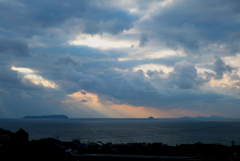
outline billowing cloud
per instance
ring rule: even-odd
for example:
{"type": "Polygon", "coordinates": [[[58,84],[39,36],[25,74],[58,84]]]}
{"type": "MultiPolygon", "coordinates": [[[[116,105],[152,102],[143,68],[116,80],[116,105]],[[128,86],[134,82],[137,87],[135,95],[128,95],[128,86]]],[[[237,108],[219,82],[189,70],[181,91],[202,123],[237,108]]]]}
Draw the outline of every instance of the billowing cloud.
{"type": "Polygon", "coordinates": [[[231,73],[234,68],[230,67],[230,66],[225,64],[225,63],[220,57],[216,56],[215,57],[216,61],[215,61],[213,66],[213,70],[216,74],[215,80],[216,79],[221,79],[223,78],[223,74],[226,72],[230,72],[231,73]]]}
{"type": "Polygon", "coordinates": [[[205,82],[203,79],[203,78],[198,77],[197,70],[194,65],[194,64],[191,63],[186,61],[187,60],[184,60],[181,62],[176,63],[174,67],[174,71],[170,73],[169,74],[169,78],[170,85],[175,86],[178,88],[183,89],[196,88],[203,84],[205,82]]]}

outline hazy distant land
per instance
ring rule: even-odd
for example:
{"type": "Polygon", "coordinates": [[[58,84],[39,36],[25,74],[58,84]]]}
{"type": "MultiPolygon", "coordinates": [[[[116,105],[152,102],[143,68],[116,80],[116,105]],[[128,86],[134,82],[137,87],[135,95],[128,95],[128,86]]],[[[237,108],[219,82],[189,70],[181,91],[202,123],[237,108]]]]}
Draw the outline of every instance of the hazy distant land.
{"type": "Polygon", "coordinates": [[[200,116],[196,117],[192,117],[184,116],[186,117],[182,117],[178,119],[185,120],[220,120],[227,119],[227,118],[220,116],[214,116],[206,117],[200,116]]]}
{"type": "Polygon", "coordinates": [[[44,115],[42,116],[28,116],[22,117],[25,119],[68,119],[68,116],[64,115],[44,115]]]}
{"type": "Polygon", "coordinates": [[[221,116],[217,116],[203,117],[204,116],[192,117],[186,116],[178,118],[155,118],[151,116],[147,118],[151,120],[155,119],[159,119],[157,120],[162,119],[160,120],[164,119],[165,121],[165,119],[170,120],[168,119],[173,120],[225,120],[230,118],[226,118],[221,116]]]}
{"type": "MultiPolygon", "coordinates": [[[[126,120],[131,119],[129,120],[135,119],[133,120],[138,119],[136,120],[140,119],[143,120],[141,119],[156,120],[225,120],[230,118],[226,118],[221,116],[215,116],[205,117],[201,116],[195,117],[191,117],[187,116],[178,118],[155,118],[151,116],[147,118],[114,118],[117,119],[128,119],[126,120]]],[[[41,116],[28,116],[22,117],[25,119],[69,119],[68,116],[64,115],[43,115],[41,116]]],[[[84,118],[87,119],[102,119],[100,118],[84,118]]],[[[104,119],[115,119],[113,118],[101,118],[104,119]]],[[[83,118],[72,118],[75,119],[85,119],[83,118]]]]}

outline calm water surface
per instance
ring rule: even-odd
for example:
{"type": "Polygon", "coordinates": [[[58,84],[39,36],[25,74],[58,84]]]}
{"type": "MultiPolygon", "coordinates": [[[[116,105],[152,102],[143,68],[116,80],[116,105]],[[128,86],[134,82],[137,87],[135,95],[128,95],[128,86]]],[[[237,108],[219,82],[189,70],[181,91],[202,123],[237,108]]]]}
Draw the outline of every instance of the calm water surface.
{"type": "Polygon", "coordinates": [[[135,120],[113,119],[80,119],[58,120],[49,120],[27,119],[0,119],[0,128],[1,128],[15,132],[21,128],[28,132],[30,140],[36,140],[49,137],[56,138],[63,141],[70,141],[74,139],[79,139],[83,142],[94,141],[111,142],[116,143],[139,142],[144,142],[149,143],[156,142],[160,142],[171,145],[201,142],[204,143],[219,143],[227,145],[231,145],[231,141],[234,140],[237,145],[240,145],[240,120],[212,121],[194,121],[172,120],[135,120]]]}

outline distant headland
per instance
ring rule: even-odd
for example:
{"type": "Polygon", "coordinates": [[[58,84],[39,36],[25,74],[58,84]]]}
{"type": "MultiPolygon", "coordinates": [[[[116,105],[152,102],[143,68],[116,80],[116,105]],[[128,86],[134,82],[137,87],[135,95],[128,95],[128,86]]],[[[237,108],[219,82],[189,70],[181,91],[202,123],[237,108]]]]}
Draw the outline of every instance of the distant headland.
{"type": "Polygon", "coordinates": [[[28,116],[22,117],[25,119],[68,119],[68,116],[64,115],[44,115],[42,116],[28,116]]]}
{"type": "Polygon", "coordinates": [[[149,119],[153,119],[155,118],[151,116],[149,117],[147,118],[149,119]]]}
{"type": "Polygon", "coordinates": [[[186,117],[182,117],[178,119],[185,120],[226,120],[227,118],[220,116],[214,116],[206,117],[200,116],[196,117],[192,117],[184,116],[186,117]]]}

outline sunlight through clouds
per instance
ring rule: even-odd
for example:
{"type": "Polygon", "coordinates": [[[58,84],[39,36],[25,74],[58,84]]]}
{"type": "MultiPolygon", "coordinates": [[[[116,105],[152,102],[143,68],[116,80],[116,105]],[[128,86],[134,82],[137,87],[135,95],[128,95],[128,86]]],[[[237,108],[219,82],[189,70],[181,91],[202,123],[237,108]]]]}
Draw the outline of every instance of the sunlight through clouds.
{"type": "Polygon", "coordinates": [[[107,117],[114,118],[126,118],[130,117],[135,118],[148,118],[149,116],[160,117],[168,116],[167,113],[157,109],[153,108],[140,107],[136,107],[131,105],[123,104],[115,104],[112,102],[105,100],[100,101],[97,94],[91,93],[84,90],[79,90],[81,91],[77,92],[68,95],[68,100],[64,100],[60,101],[64,104],[69,104],[70,109],[74,110],[75,111],[86,111],[88,107],[92,110],[96,111],[107,117]]]}
{"type": "Polygon", "coordinates": [[[24,76],[22,80],[24,81],[22,82],[27,82],[25,81],[26,79],[31,81],[33,84],[38,85],[43,85],[44,87],[51,88],[57,88],[58,86],[52,81],[47,80],[38,75],[28,75],[24,76]]]}
{"type": "Polygon", "coordinates": [[[164,118],[181,117],[189,115],[197,116],[201,115],[202,116],[211,116],[212,112],[210,111],[206,112],[202,112],[195,110],[187,110],[181,107],[176,108],[172,109],[161,109],[150,107],[138,106],[140,107],[127,104],[116,104],[110,101],[105,100],[101,100],[101,104],[97,94],[91,93],[84,90],[79,91],[72,94],[69,94],[66,100],[62,100],[61,102],[69,107],[67,110],[71,113],[86,113],[88,114],[94,111],[100,113],[105,117],[112,118],[147,118],[150,116],[152,116],[156,118],[164,118]]]}
{"type": "Polygon", "coordinates": [[[85,113],[87,112],[89,115],[91,111],[94,111],[95,111],[106,117],[119,117],[119,115],[113,111],[110,110],[103,105],[103,104],[99,102],[98,95],[93,93],[87,92],[85,90],[81,90],[72,94],[67,95],[67,100],[62,100],[61,102],[64,104],[68,104],[73,111],[81,111],[85,113]],[[90,112],[89,109],[91,110],[90,112]]]}
{"type": "Polygon", "coordinates": [[[20,68],[12,66],[11,69],[12,70],[16,71],[22,74],[23,76],[22,75],[22,80],[24,83],[28,83],[26,82],[29,81],[32,83],[36,85],[41,85],[48,88],[58,88],[58,84],[57,86],[53,81],[44,79],[42,76],[35,74],[33,74],[38,72],[39,71],[35,71],[29,68],[20,68]]]}
{"type": "Polygon", "coordinates": [[[133,44],[138,44],[138,40],[126,40],[120,39],[112,35],[107,34],[97,35],[82,34],[78,36],[77,39],[69,41],[70,45],[83,45],[91,47],[104,49],[113,48],[128,48],[133,44]]]}
{"type": "Polygon", "coordinates": [[[18,67],[20,68],[12,66],[11,69],[12,70],[17,71],[23,73],[27,73],[25,74],[30,73],[34,73],[38,71],[35,71],[29,68],[24,68],[18,67]]]}
{"type": "Polygon", "coordinates": [[[240,84],[240,80],[232,80],[230,76],[226,74],[224,74],[222,79],[221,80],[211,79],[211,81],[209,82],[213,88],[214,87],[229,88],[235,88],[240,89],[240,85],[238,84],[240,84]]]}

